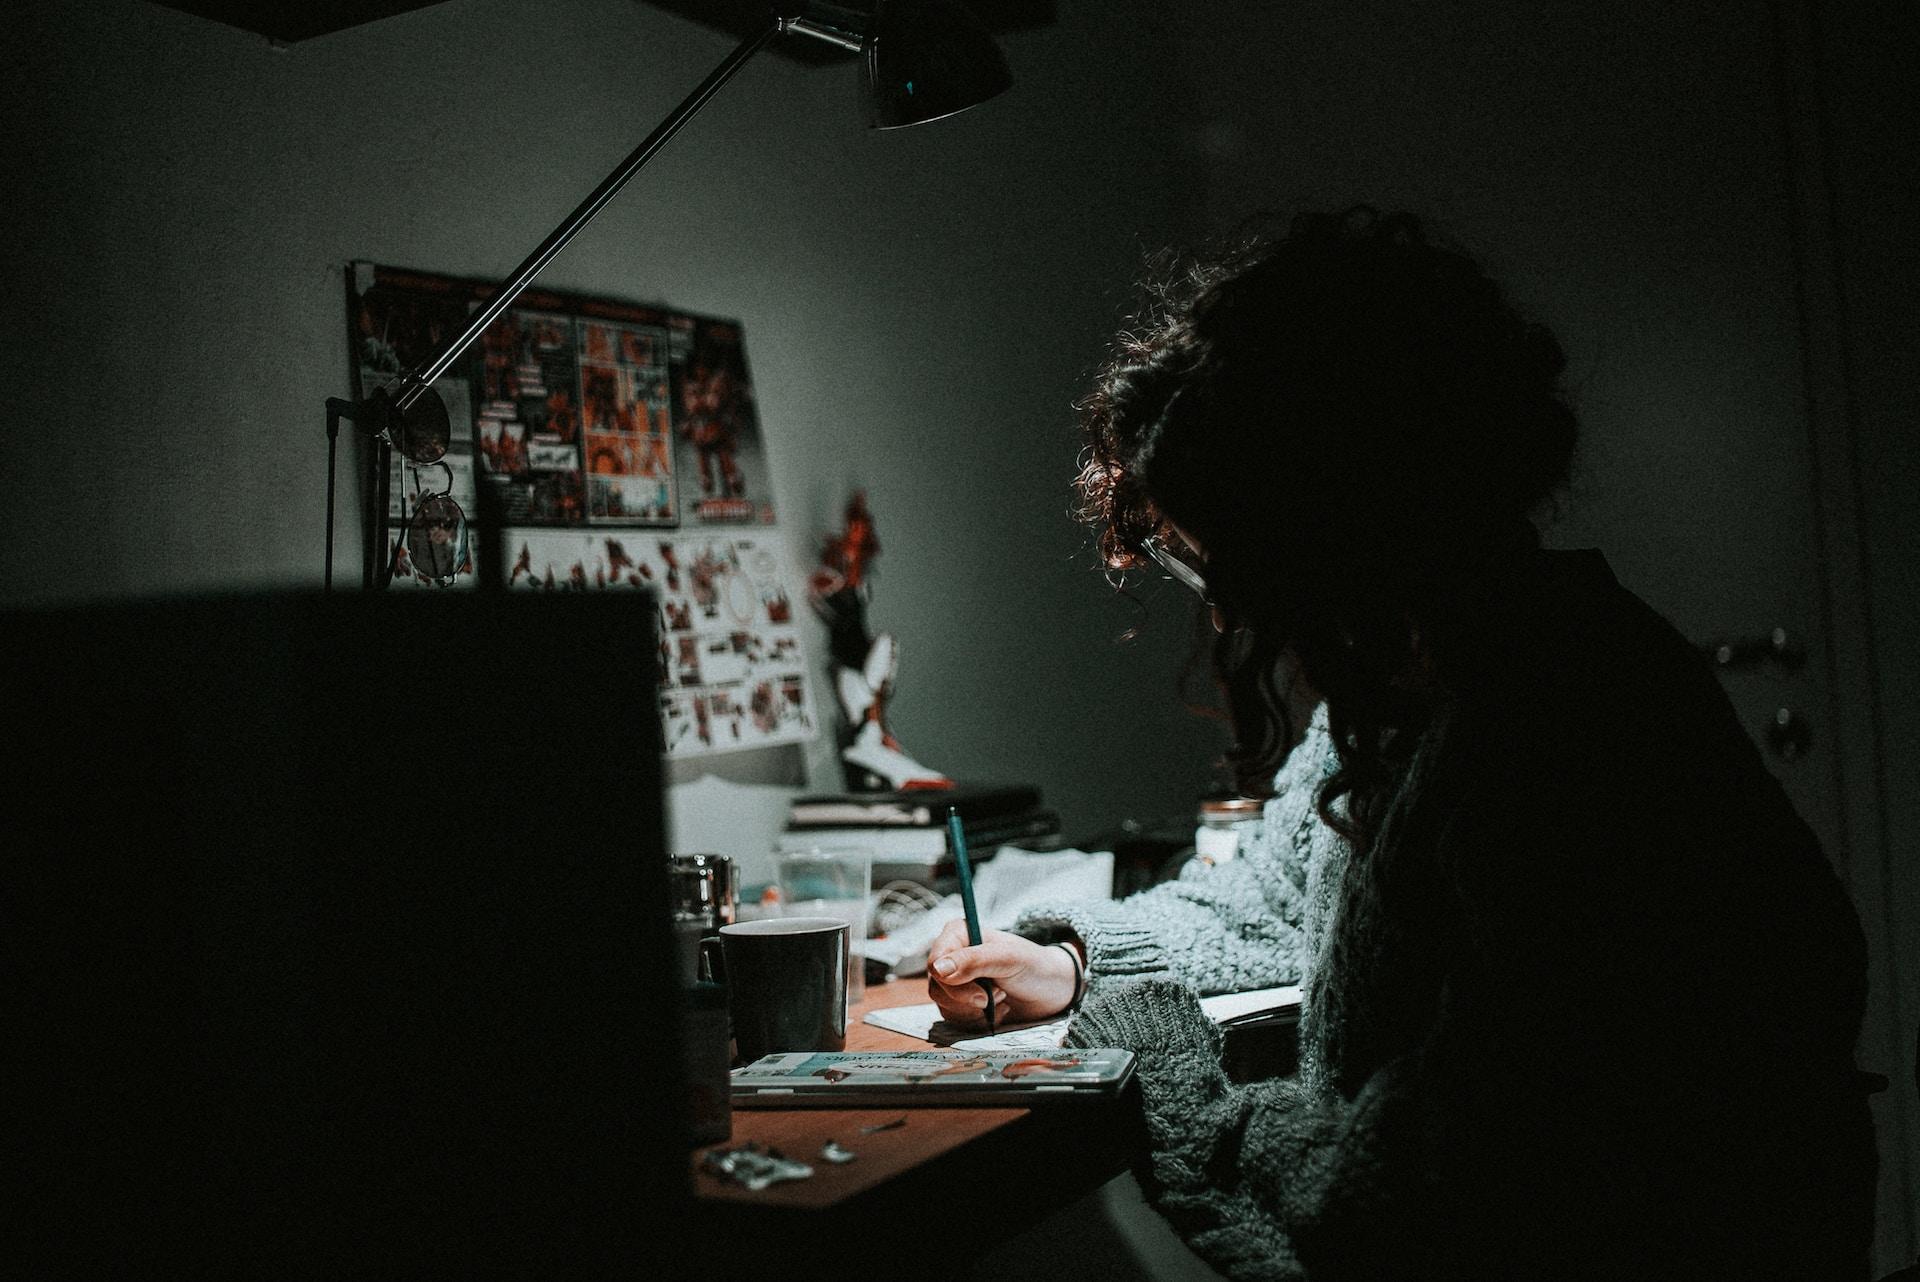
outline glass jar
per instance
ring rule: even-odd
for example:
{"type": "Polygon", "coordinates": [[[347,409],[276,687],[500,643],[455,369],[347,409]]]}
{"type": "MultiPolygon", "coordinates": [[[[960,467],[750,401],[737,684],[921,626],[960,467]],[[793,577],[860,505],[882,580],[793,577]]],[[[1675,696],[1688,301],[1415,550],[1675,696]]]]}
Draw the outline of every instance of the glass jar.
{"type": "Polygon", "coordinates": [[[1230,796],[1204,798],[1200,801],[1195,839],[1195,860],[1206,866],[1215,866],[1234,860],[1250,839],[1261,818],[1264,802],[1254,798],[1230,796]]]}

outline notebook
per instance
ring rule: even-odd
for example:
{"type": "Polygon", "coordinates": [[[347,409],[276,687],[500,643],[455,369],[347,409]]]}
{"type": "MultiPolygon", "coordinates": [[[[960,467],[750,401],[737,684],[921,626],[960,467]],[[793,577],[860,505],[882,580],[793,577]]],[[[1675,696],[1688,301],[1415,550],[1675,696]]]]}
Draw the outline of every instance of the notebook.
{"type": "Polygon", "coordinates": [[[734,1107],[872,1107],[982,1105],[1025,1107],[1061,1099],[1107,1098],[1119,1093],[1133,1073],[1135,1053],[1119,1048],[1066,1049],[1056,1048],[1029,1052],[973,1052],[957,1050],[780,1053],[767,1056],[731,1073],[731,1096],[734,1107]]]}

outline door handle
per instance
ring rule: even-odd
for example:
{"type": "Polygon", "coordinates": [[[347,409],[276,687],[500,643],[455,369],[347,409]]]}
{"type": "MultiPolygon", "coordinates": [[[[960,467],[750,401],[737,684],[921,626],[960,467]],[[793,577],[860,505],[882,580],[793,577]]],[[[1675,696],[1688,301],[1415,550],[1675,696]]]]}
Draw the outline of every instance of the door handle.
{"type": "Polygon", "coordinates": [[[1764,637],[1727,638],[1710,642],[1700,648],[1719,669],[1747,668],[1767,663],[1776,664],[1789,671],[1798,670],[1807,660],[1806,648],[1783,628],[1777,627],[1764,637]]]}
{"type": "MultiPolygon", "coordinates": [[[[1773,665],[1787,672],[1794,672],[1803,667],[1808,657],[1806,647],[1783,627],[1776,627],[1764,636],[1729,637],[1710,642],[1700,647],[1701,652],[1721,671],[1741,670],[1773,665]]],[[[1812,747],[1812,728],[1805,715],[1790,707],[1780,705],[1769,718],[1762,738],[1773,756],[1789,763],[1804,757],[1812,747]]]]}
{"type": "Polygon", "coordinates": [[[1783,706],[1776,710],[1769,722],[1766,735],[1767,742],[1774,755],[1784,761],[1794,761],[1804,756],[1812,745],[1811,725],[1803,715],[1790,708],[1783,706]]]}

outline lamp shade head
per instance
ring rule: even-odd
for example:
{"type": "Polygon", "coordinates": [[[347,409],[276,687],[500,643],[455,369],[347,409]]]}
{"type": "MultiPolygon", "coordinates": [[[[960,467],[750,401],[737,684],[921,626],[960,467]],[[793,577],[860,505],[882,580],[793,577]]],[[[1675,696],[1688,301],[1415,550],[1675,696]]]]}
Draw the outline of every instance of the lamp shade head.
{"type": "Polygon", "coordinates": [[[879,0],[864,46],[866,99],[869,124],[875,128],[896,128],[942,118],[992,98],[1012,86],[1013,78],[1002,51],[986,27],[961,0],[879,0]]]}

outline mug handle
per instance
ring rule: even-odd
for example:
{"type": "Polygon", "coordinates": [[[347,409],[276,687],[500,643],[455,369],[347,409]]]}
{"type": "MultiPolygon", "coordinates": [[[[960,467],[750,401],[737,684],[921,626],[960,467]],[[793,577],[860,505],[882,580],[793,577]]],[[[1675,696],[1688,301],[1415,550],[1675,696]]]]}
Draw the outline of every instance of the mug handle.
{"type": "Polygon", "coordinates": [[[723,942],[718,935],[703,937],[699,942],[699,955],[697,977],[698,981],[726,985],[723,942]]]}

